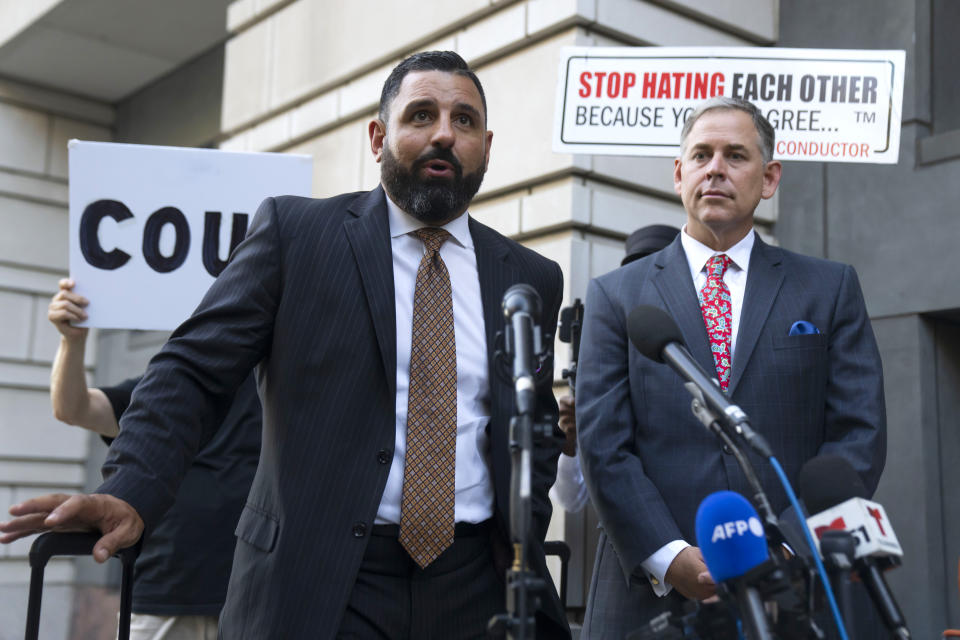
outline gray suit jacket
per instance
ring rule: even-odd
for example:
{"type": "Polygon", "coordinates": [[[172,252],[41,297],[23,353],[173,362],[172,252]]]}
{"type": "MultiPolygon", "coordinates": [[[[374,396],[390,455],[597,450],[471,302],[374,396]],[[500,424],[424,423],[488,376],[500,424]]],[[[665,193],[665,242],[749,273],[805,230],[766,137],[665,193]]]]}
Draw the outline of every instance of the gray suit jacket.
{"type": "MultiPolygon", "coordinates": [[[[695,515],[700,502],[712,492],[729,489],[750,496],[749,487],[733,456],[724,454],[720,442],[690,414],[690,397],[677,373],[644,357],[628,342],[626,316],[639,304],[664,308],[679,326],[688,350],[707,373],[716,372],[686,257],[679,238],[664,250],[594,280],[588,290],[577,385],[577,421],[585,479],[616,558],[605,563],[599,584],[625,591],[630,577],[649,602],[653,593],[642,574],[641,563],[670,540],[683,539],[695,545],[695,515]]],[[[728,396],[747,413],[754,428],[765,436],[792,483],[804,462],[819,454],[832,453],[845,457],[857,469],[870,493],[876,488],[885,460],[885,413],[880,359],[855,272],[848,265],[807,257],[765,244],[758,236],[752,252],[728,396]],[[789,336],[791,325],[801,319],[815,324],[820,334],[789,336]]],[[[749,453],[775,511],[787,508],[787,497],[769,463],[749,453]]],[[[620,615],[606,604],[606,617],[620,615]]]]}
{"type": "MultiPolygon", "coordinates": [[[[249,232],[192,317],[182,325],[152,362],[136,391],[104,469],[106,480],[101,489],[133,504],[150,528],[171,504],[178,483],[198,447],[220,421],[235,388],[255,364],[264,412],[262,450],[257,474],[236,531],[239,540],[220,630],[225,638],[333,638],[359,568],[388,475],[395,437],[396,346],[393,271],[385,196],[381,189],[320,200],[292,197],[269,198],[261,205],[249,232]]],[[[508,422],[514,411],[512,386],[493,372],[494,335],[503,325],[500,302],[505,289],[517,282],[529,282],[544,300],[545,326],[555,323],[562,295],[562,275],[557,265],[471,219],[480,282],[490,364],[490,459],[495,491],[496,543],[506,547],[509,481],[508,422]]],[[[551,515],[547,492],[554,479],[558,449],[541,449],[534,465],[534,538],[542,541],[551,515]]],[[[546,597],[542,610],[563,634],[566,626],[555,590],[546,597]]],[[[549,379],[538,389],[540,406],[556,411],[549,379]]],[[[546,576],[542,548],[534,544],[532,566],[546,576]]]]}

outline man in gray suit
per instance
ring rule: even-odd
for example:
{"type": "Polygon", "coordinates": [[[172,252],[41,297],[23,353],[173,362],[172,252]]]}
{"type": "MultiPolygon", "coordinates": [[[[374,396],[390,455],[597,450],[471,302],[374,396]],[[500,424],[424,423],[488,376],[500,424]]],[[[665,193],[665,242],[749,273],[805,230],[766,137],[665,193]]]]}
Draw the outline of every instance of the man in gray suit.
{"type": "MultiPolygon", "coordinates": [[[[765,244],[753,231],[753,213],[760,200],[775,195],[782,165],[772,159],[774,130],[752,103],[721,97],[704,104],[689,117],[682,132],[681,155],[675,162],[674,183],[688,216],[679,238],[663,250],[594,280],[588,289],[577,391],[577,418],[584,474],[603,527],[584,625],[584,637],[618,639],[686,599],[706,599],[716,591],[695,541],[694,524],[698,504],[712,492],[727,489],[750,495],[748,485],[734,458],[690,413],[690,397],[674,370],[645,358],[628,341],[626,316],[639,304],[662,307],[676,322],[693,357],[706,372],[714,372],[728,397],[747,413],[793,481],[806,461],[819,454],[840,454],[852,464],[871,493],[876,488],[885,460],[885,414],[880,360],[855,271],[848,265],[803,256],[765,244]]],[[[769,463],[749,454],[775,511],[785,510],[788,501],[769,463]]]]}
{"type": "MultiPolygon", "coordinates": [[[[504,326],[500,300],[512,283],[527,282],[544,302],[543,326],[555,326],[562,294],[559,266],[464,215],[488,165],[492,133],[486,129],[486,103],[479,80],[455,52],[428,52],[411,56],[395,68],[383,87],[379,116],[369,124],[370,149],[381,166],[381,188],[319,200],[290,197],[269,198],[262,204],[246,238],[198,307],[152,362],[135,394],[104,468],[106,479],[96,495],[44,496],[13,507],[14,520],[0,526],[5,543],[36,529],[88,525],[104,532],[93,553],[100,562],[150,529],[171,503],[190,460],[221,418],[235,389],[255,365],[263,408],[263,444],[258,470],[236,530],[238,541],[219,633],[226,638],[482,638],[489,616],[505,608],[503,573],[510,561],[507,529],[510,479],[508,423],[515,410],[512,384],[495,374],[494,335],[504,326]]],[[[530,567],[548,582],[536,619],[539,638],[570,636],[554,586],[546,573],[542,543],[551,514],[547,493],[555,474],[559,446],[538,447],[533,463],[530,567]]],[[[551,367],[547,364],[536,393],[542,410],[555,415],[551,367]]]]}

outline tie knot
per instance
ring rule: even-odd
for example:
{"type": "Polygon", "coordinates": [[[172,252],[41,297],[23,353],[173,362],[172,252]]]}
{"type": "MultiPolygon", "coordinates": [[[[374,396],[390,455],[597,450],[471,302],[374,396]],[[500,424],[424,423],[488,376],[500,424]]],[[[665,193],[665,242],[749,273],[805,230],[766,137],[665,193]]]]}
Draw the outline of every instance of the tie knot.
{"type": "Polygon", "coordinates": [[[423,242],[427,252],[437,252],[443,244],[450,236],[449,232],[444,229],[435,227],[425,227],[419,229],[414,232],[417,237],[423,242]]]}
{"type": "Polygon", "coordinates": [[[706,264],[707,275],[722,278],[724,274],[731,262],[731,260],[727,254],[718,254],[711,257],[706,264]]]}

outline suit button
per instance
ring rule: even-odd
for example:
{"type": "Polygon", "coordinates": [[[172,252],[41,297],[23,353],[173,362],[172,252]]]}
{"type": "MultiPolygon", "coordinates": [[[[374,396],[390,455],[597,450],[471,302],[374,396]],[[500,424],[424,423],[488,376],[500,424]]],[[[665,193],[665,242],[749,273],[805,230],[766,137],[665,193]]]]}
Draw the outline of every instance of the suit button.
{"type": "Polygon", "coordinates": [[[732,455],[733,453],[732,449],[728,445],[724,444],[723,447],[723,452],[728,455],[732,455]]]}
{"type": "Polygon", "coordinates": [[[364,537],[366,533],[366,524],[362,522],[354,523],[352,530],[353,537],[359,538],[364,537]]]}
{"type": "Polygon", "coordinates": [[[388,464],[391,460],[391,452],[385,449],[381,449],[377,454],[377,460],[379,464],[384,465],[388,464]]]}

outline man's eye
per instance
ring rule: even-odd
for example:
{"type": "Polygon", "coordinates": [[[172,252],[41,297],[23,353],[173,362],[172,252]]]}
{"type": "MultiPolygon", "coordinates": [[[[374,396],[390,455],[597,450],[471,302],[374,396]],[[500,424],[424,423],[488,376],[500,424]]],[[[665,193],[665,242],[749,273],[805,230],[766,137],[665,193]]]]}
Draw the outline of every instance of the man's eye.
{"type": "Polygon", "coordinates": [[[692,157],[696,160],[702,160],[707,156],[702,152],[695,152],[692,157]]]}
{"type": "Polygon", "coordinates": [[[474,120],[470,116],[463,114],[465,115],[459,115],[456,119],[458,124],[465,126],[471,126],[474,120]]]}
{"type": "Polygon", "coordinates": [[[427,122],[430,118],[429,114],[425,111],[418,111],[413,114],[413,120],[419,122],[427,122]]]}
{"type": "Polygon", "coordinates": [[[738,152],[735,152],[731,154],[731,158],[733,159],[740,160],[744,158],[743,154],[742,154],[738,152]]]}

